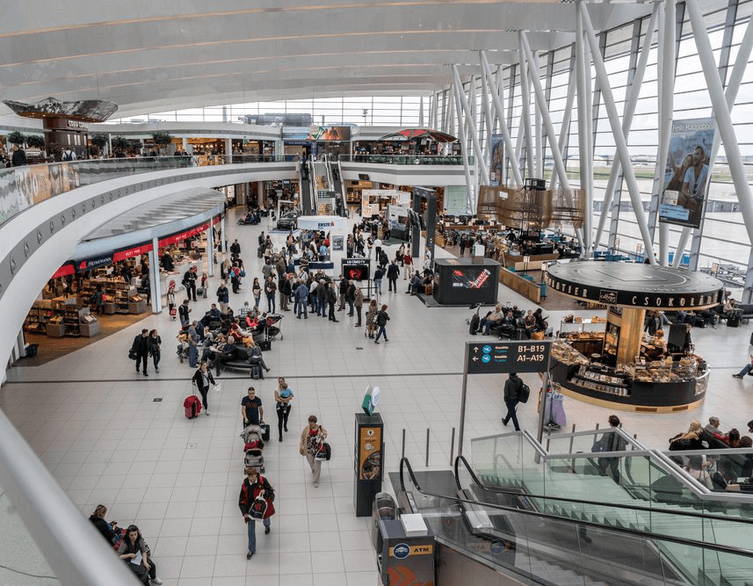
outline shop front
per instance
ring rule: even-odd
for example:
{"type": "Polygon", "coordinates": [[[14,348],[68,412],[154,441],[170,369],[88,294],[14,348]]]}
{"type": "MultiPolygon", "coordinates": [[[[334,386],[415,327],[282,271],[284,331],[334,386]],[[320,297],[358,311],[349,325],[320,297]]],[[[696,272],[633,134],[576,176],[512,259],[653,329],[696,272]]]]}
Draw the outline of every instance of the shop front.
{"type": "Polygon", "coordinates": [[[560,337],[552,346],[551,379],[564,393],[594,404],[644,412],[667,412],[691,408],[703,401],[707,389],[710,370],[705,360],[693,352],[692,346],[687,342],[685,325],[670,335],[659,329],[653,337],[643,333],[647,310],[670,312],[707,310],[718,305],[722,299],[722,283],[709,275],[661,266],[617,262],[579,261],[568,263],[559,263],[549,266],[546,276],[547,286],[561,294],[595,305],[608,307],[607,317],[584,320],[573,318],[560,325],[560,337]]]}

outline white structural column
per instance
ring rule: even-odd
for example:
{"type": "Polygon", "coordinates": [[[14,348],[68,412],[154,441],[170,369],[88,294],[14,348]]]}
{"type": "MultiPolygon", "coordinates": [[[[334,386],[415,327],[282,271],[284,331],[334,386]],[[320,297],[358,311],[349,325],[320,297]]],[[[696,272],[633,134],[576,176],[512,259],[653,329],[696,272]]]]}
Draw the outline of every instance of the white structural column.
{"type": "MultiPolygon", "coordinates": [[[[565,107],[558,143],[558,151],[563,158],[568,142],[572,117],[573,103],[575,99],[576,87],[576,76],[571,73],[569,77],[567,95],[565,107]]],[[[550,184],[550,189],[553,190],[557,188],[558,182],[558,177],[557,173],[552,173],[550,184]]]]}
{"type": "Polygon", "coordinates": [[[418,127],[423,129],[424,125],[424,97],[422,96],[420,97],[419,108],[419,122],[418,127]]]}
{"type": "Polygon", "coordinates": [[[214,221],[211,218],[210,223],[210,227],[207,231],[207,273],[208,277],[214,277],[214,256],[215,258],[214,239],[213,234],[214,230],[212,222],[214,221]]]}
{"type": "Polygon", "coordinates": [[[225,152],[226,162],[228,163],[232,163],[233,161],[232,145],[232,141],[230,138],[226,138],[228,139],[225,139],[225,152]]]}
{"type": "MultiPolygon", "coordinates": [[[[676,7],[675,0],[664,0],[664,34],[660,36],[659,79],[659,140],[656,171],[652,196],[655,200],[652,206],[654,213],[649,215],[651,222],[657,222],[665,167],[669,151],[673,118],[674,88],[676,54],[675,31],[675,15],[676,7]]],[[[659,222],[659,264],[664,266],[668,265],[669,226],[665,223],[659,222]]],[[[649,227],[653,232],[655,228],[653,224],[649,227]]]]}
{"type": "MultiPolygon", "coordinates": [[[[605,108],[607,112],[611,129],[622,164],[628,189],[636,218],[641,234],[647,258],[652,265],[656,262],[653,252],[651,239],[648,229],[647,222],[633,168],[631,162],[626,140],[622,130],[605,66],[599,50],[598,44],[590,18],[586,9],[580,9],[580,20],[583,24],[590,47],[597,78],[601,89],[605,108]]],[[[577,6],[581,6],[580,0],[577,6]]]]}
{"type": "MultiPolygon", "coordinates": [[[[734,66],[730,75],[725,93],[726,103],[731,113],[753,48],[753,18],[748,21],[745,33],[739,47],[734,66]]],[[[681,234],[673,263],[675,267],[679,265],[692,229],[685,228],[681,234]]],[[[714,136],[709,162],[709,168],[708,177],[711,177],[714,165],[721,143],[721,133],[716,132],[714,136]]]]}
{"type": "Polygon", "coordinates": [[[226,215],[223,213],[220,224],[221,228],[220,251],[223,253],[227,253],[227,239],[225,227],[225,223],[226,215]]]}
{"type": "Polygon", "coordinates": [[[593,206],[593,194],[589,175],[592,173],[589,163],[593,156],[593,151],[591,147],[591,136],[589,121],[591,110],[589,106],[589,96],[592,89],[590,70],[589,70],[583,29],[579,15],[584,9],[580,0],[576,5],[576,65],[575,70],[577,86],[578,118],[578,135],[580,186],[585,195],[586,211],[584,222],[584,236],[588,244],[584,241],[581,256],[587,258],[591,255],[592,222],[593,206]]]}
{"type": "MultiPolygon", "coordinates": [[[[467,146],[465,140],[463,124],[458,124],[458,137],[461,147],[461,154],[463,161],[466,184],[466,212],[470,213],[472,210],[471,206],[474,196],[472,192],[473,186],[471,179],[467,150],[467,146]]],[[[455,108],[459,118],[461,114],[460,93],[462,93],[462,87],[457,84],[453,84],[455,108]]]]}
{"type": "Polygon", "coordinates": [[[161,298],[161,288],[159,264],[159,247],[158,238],[153,238],[152,243],[152,250],[148,253],[149,261],[149,272],[150,286],[151,304],[153,313],[160,313],[162,309],[161,298]]]}
{"type": "Polygon", "coordinates": [[[535,177],[535,154],[533,142],[530,106],[530,95],[529,72],[522,57],[524,53],[522,36],[523,32],[518,32],[519,38],[520,69],[521,79],[520,87],[521,95],[522,109],[520,131],[525,133],[525,142],[526,164],[529,177],[535,177]]]}
{"type": "MultiPolygon", "coordinates": [[[[535,155],[535,177],[539,179],[543,179],[543,153],[542,130],[542,124],[541,105],[537,99],[534,103],[534,119],[535,155]]],[[[530,60],[532,63],[536,64],[536,68],[538,69],[538,53],[534,51],[530,60]]],[[[545,99],[544,106],[548,108],[548,104],[545,99]]],[[[539,84],[541,83],[539,77],[539,84]]]]}
{"type": "MultiPolygon", "coordinates": [[[[489,158],[492,154],[492,135],[494,131],[494,119],[489,98],[491,91],[487,85],[485,76],[482,71],[480,79],[480,90],[482,102],[482,118],[484,125],[480,127],[486,131],[485,138],[485,152],[489,158]]],[[[501,178],[496,176],[496,180],[501,184],[501,178]]]]}
{"type": "MultiPolygon", "coordinates": [[[[489,185],[489,179],[488,170],[483,155],[476,130],[473,111],[469,107],[464,91],[462,89],[462,84],[458,70],[457,65],[453,64],[452,68],[455,84],[460,90],[457,95],[459,96],[462,109],[466,117],[466,121],[468,125],[470,137],[476,158],[476,165],[480,171],[482,184],[489,185]]],[[[473,97],[473,78],[472,77],[470,92],[473,97]]],[[[458,111],[458,120],[462,116],[460,111],[458,111]]]]}
{"type": "Polygon", "coordinates": [[[484,51],[480,51],[480,56],[483,73],[492,97],[492,101],[503,138],[508,159],[509,159],[516,187],[521,187],[523,184],[518,161],[513,159],[515,151],[509,132],[502,103],[502,84],[500,78],[499,91],[493,91],[495,85],[486,55],[484,51]]]}
{"type": "MultiPolygon", "coordinates": [[[[540,80],[537,64],[532,61],[532,53],[525,33],[521,31],[521,46],[523,50],[521,54],[521,65],[524,57],[529,61],[528,65],[531,71],[534,89],[535,97],[539,105],[553,157],[554,159],[555,169],[559,176],[563,189],[569,190],[570,188],[565,166],[555,138],[556,136],[547,105],[546,105],[544,92],[540,80]]],[[[583,247],[587,247],[582,231],[576,230],[577,237],[583,247]]],[[[586,209],[586,216],[590,215],[589,209],[586,209]]]]}
{"type": "MultiPolygon", "coordinates": [[[[644,42],[633,79],[629,83],[629,95],[624,110],[622,127],[627,139],[631,128],[635,111],[640,93],[640,89],[650,53],[653,35],[659,12],[659,6],[658,2],[654,7],[647,28],[644,42]]],[[[622,168],[616,151],[613,157],[613,163],[605,193],[593,246],[599,247],[607,216],[607,211],[611,206],[612,200],[622,168]]]]}

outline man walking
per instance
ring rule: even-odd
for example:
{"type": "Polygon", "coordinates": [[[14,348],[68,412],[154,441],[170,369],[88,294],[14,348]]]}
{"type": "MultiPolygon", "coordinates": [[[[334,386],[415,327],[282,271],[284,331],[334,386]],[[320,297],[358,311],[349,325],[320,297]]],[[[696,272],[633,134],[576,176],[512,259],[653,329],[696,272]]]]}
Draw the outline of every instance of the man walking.
{"type": "Polygon", "coordinates": [[[389,291],[392,292],[392,291],[397,292],[397,280],[399,276],[399,268],[396,263],[396,259],[393,259],[387,270],[387,276],[389,284],[389,291]]]}
{"type": "Polygon", "coordinates": [[[523,382],[514,372],[510,372],[508,380],[505,382],[504,391],[504,399],[507,410],[506,416],[502,419],[502,423],[506,426],[511,418],[512,419],[515,430],[519,432],[520,428],[516,414],[516,407],[519,402],[520,392],[523,382]]]}
{"type": "Polygon", "coordinates": [[[149,345],[148,337],[149,333],[149,329],[142,329],[142,333],[135,337],[132,348],[136,356],[136,372],[139,373],[142,360],[143,362],[143,375],[148,377],[147,369],[149,345]]]}

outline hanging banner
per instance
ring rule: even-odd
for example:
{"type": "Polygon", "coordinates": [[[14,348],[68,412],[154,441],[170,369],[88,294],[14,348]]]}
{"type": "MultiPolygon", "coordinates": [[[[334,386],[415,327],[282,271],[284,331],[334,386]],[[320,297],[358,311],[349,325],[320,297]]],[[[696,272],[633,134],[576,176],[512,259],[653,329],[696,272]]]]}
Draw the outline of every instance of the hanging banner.
{"type": "Polygon", "coordinates": [[[490,184],[493,186],[500,186],[504,175],[504,167],[505,163],[504,158],[504,140],[502,134],[492,134],[491,139],[491,159],[489,167],[490,179],[490,184]]]}
{"type": "Polygon", "coordinates": [[[160,239],[158,243],[160,247],[166,246],[180,242],[207,230],[211,225],[207,222],[195,228],[167,237],[160,239]]]}
{"type": "Polygon", "coordinates": [[[702,119],[679,120],[673,121],[669,153],[665,170],[659,214],[660,222],[699,229],[709,182],[709,157],[715,131],[713,118],[702,119]]]}

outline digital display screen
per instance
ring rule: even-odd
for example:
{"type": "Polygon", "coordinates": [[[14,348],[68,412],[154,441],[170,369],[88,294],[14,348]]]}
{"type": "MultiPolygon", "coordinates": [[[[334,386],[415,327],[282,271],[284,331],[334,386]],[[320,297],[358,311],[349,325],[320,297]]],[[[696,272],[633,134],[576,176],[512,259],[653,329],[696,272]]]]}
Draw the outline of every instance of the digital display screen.
{"type": "Polygon", "coordinates": [[[457,267],[452,269],[451,275],[452,285],[453,288],[460,288],[476,290],[482,290],[487,289],[493,286],[493,280],[490,279],[492,275],[490,271],[486,268],[466,267],[457,267]]]}
{"type": "Polygon", "coordinates": [[[368,280],[370,275],[369,266],[368,261],[360,258],[356,258],[352,259],[342,259],[342,273],[346,279],[357,281],[368,280]]]}

